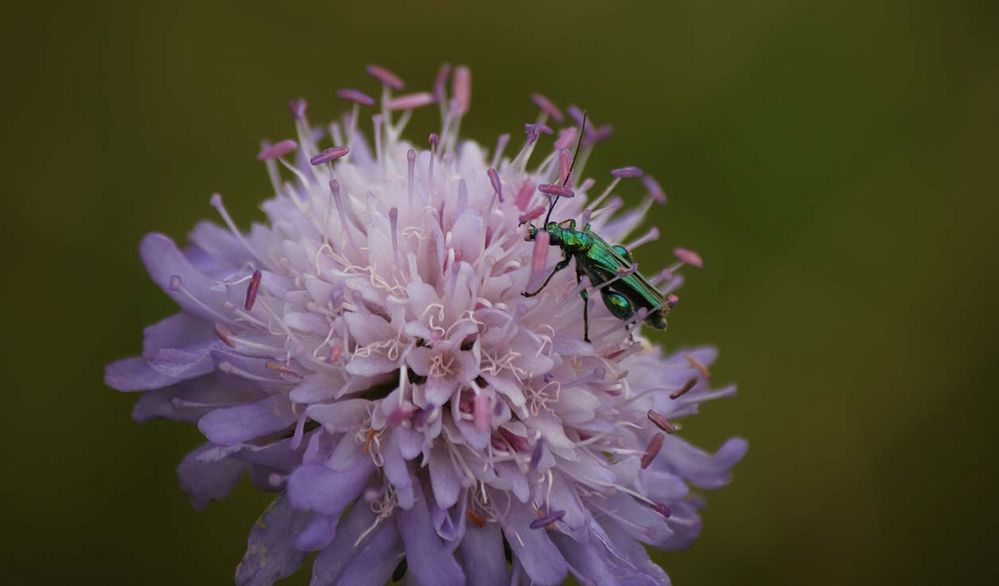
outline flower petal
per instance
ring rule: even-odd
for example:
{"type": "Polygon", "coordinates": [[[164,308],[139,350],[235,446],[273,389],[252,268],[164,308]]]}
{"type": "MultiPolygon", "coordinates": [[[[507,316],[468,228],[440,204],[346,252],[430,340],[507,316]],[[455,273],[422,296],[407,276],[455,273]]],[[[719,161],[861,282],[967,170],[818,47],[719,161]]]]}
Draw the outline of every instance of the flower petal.
{"type": "Polygon", "coordinates": [[[214,443],[222,445],[232,445],[283,430],[296,422],[297,416],[293,413],[290,402],[283,396],[276,395],[256,402],[213,410],[198,421],[198,427],[207,438],[214,443]]]}
{"type": "Polygon", "coordinates": [[[358,428],[372,403],[362,399],[350,399],[328,404],[322,404],[310,405],[305,412],[310,418],[324,425],[329,432],[344,432],[358,428]]]}
{"type": "Polygon", "coordinates": [[[236,570],[236,584],[240,586],[270,586],[278,580],[290,575],[299,567],[306,557],[306,553],[299,550],[294,546],[294,538],[305,526],[308,521],[308,514],[294,509],[285,497],[278,496],[251,529],[246,553],[236,570]]]}
{"type": "Polygon", "coordinates": [[[532,529],[529,524],[536,518],[529,513],[527,507],[514,504],[503,521],[503,530],[514,556],[520,563],[530,578],[537,584],[550,585],[560,584],[568,572],[568,566],[565,560],[544,529],[532,529]]]}
{"type": "Polygon", "coordinates": [[[461,488],[460,478],[455,468],[444,447],[438,446],[430,451],[428,461],[431,486],[436,504],[442,508],[449,508],[457,502],[461,488]]]}
{"type": "Polygon", "coordinates": [[[170,386],[151,390],[143,394],[135,404],[132,415],[134,420],[141,421],[157,418],[164,418],[194,423],[206,414],[220,408],[259,400],[261,396],[259,392],[243,389],[238,385],[233,383],[234,376],[217,371],[204,376],[179,382],[170,386]]]}
{"type": "Polygon", "coordinates": [[[137,391],[162,388],[177,383],[179,379],[162,374],[151,367],[145,358],[138,357],[119,360],[108,365],[105,370],[104,382],[108,386],[120,391],[137,391]]]}
{"type": "Polygon", "coordinates": [[[617,549],[618,541],[613,541],[596,522],[590,524],[588,539],[578,540],[554,532],[551,537],[565,557],[573,572],[581,581],[609,586],[670,586],[670,581],[663,570],[651,562],[642,547],[634,541],[623,537],[634,544],[630,551],[636,559],[632,559],[617,549]]]}
{"type": "Polygon", "coordinates": [[[718,488],[727,484],[731,479],[730,469],[743,458],[748,450],[748,442],[741,438],[730,438],[712,455],[674,436],[667,436],[660,458],[664,460],[669,468],[698,487],[708,489],[718,488]]]}
{"type": "Polygon", "coordinates": [[[306,464],[297,468],[288,479],[287,492],[289,499],[297,508],[314,511],[329,515],[338,515],[357,498],[367,483],[373,471],[373,466],[369,460],[359,460],[355,466],[341,471],[336,471],[320,464],[306,464]]]}
{"type": "Polygon", "coordinates": [[[329,545],[335,537],[337,524],[340,515],[332,515],[316,514],[295,538],[295,547],[302,551],[315,551],[323,549],[329,545]]]}
{"type": "Polygon", "coordinates": [[[210,323],[182,311],[145,328],[143,332],[143,354],[146,358],[150,358],[159,350],[163,348],[182,348],[191,346],[201,340],[215,338],[210,323]]]}
{"type": "Polygon", "coordinates": [[[437,535],[425,499],[417,484],[415,488],[416,498],[414,504],[409,510],[400,510],[397,514],[397,525],[405,546],[407,557],[408,571],[415,583],[428,586],[447,586],[464,584],[465,575],[453,555],[437,535]]]}
{"type": "Polygon", "coordinates": [[[336,585],[349,586],[368,584],[384,584],[388,582],[400,560],[404,557],[403,543],[395,526],[388,522],[383,522],[374,532],[359,551],[350,559],[336,585]]]}
{"type": "Polygon", "coordinates": [[[219,347],[221,343],[216,339],[202,339],[187,347],[179,348],[159,348],[148,360],[150,367],[162,374],[178,380],[182,380],[206,374],[215,369],[215,363],[211,355],[212,350],[219,347]]]}
{"type": "Polygon", "coordinates": [[[210,321],[217,321],[226,299],[226,292],[220,287],[215,286],[213,282],[192,265],[171,239],[162,234],[152,233],[145,237],[140,246],[140,254],[152,279],[186,311],[210,321]],[[189,296],[175,287],[173,282],[179,276],[180,284],[191,294],[189,296]]]}
{"type": "Polygon", "coordinates": [[[502,536],[499,526],[495,523],[487,523],[484,527],[480,528],[471,523],[467,525],[465,535],[458,550],[462,560],[462,564],[469,583],[479,586],[504,586],[510,583],[510,572],[504,559],[502,536]]]}
{"type": "Polygon", "coordinates": [[[385,477],[395,488],[399,506],[404,509],[408,509],[413,506],[415,495],[414,486],[409,469],[398,445],[396,436],[393,432],[389,437],[388,441],[382,445],[382,453],[384,462],[383,469],[385,477]]]}
{"type": "Polygon", "coordinates": [[[177,471],[182,489],[189,498],[196,509],[201,510],[212,500],[220,500],[225,498],[239,481],[246,469],[246,463],[231,457],[212,457],[218,450],[218,446],[207,443],[187,454],[179,465],[177,471]]]}

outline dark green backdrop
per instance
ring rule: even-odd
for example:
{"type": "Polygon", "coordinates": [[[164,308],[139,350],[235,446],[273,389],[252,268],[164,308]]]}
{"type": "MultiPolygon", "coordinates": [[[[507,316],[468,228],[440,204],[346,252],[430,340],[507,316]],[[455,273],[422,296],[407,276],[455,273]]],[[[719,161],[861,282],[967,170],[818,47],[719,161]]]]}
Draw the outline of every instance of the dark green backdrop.
{"type": "Polygon", "coordinates": [[[374,61],[425,87],[442,59],[473,66],[474,100],[467,133],[487,142],[534,116],[527,96],[535,90],[586,106],[595,119],[616,124],[616,139],[597,150],[591,174],[633,163],[656,173],[672,202],[653,218],[666,237],[638,254],[644,266],[659,265],[670,246],[687,244],[704,254],[708,269],[691,274],[666,345],[711,342],[722,348],[716,379],[740,383],[739,397],[709,405],[684,431],[712,448],[731,433],[747,436],[752,446],[731,487],[710,496],[703,537],[691,550],[661,557],[676,584],[811,584],[974,583],[995,572],[996,351],[995,250],[997,99],[996,10],[961,2],[672,2],[508,2],[492,8],[472,2],[337,2],[101,3],[98,7],[35,1],[4,10],[2,42],[3,240],[4,375],[2,411],[3,521],[0,573],[8,584],[75,583],[228,583],[265,497],[242,485],[231,500],[195,514],[178,488],[172,468],[198,435],[180,424],[134,425],[129,416],[133,399],[102,387],[103,363],[140,350],[140,328],[173,311],[170,302],[146,279],[135,250],[142,233],[158,229],[180,238],[200,217],[213,217],[208,195],[220,190],[241,224],[260,216],[255,206],[269,193],[265,172],[254,159],[259,138],[291,134],[286,99],[305,95],[318,122],[337,113],[336,87],[369,83],[362,67],[374,61]]]}

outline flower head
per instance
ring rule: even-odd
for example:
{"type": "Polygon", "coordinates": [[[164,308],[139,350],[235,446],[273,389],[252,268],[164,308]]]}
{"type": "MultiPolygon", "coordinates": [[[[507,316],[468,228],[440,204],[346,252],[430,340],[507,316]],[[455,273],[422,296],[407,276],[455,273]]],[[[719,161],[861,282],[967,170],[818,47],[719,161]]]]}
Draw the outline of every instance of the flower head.
{"type": "MultiPolygon", "coordinates": [[[[197,508],[226,495],[245,473],[258,488],[278,494],[249,535],[249,546],[235,576],[240,584],[268,584],[295,571],[310,551],[318,551],[312,570],[314,584],[376,584],[404,571],[418,584],[559,584],[570,571],[586,583],[663,584],[669,581],[642,546],[684,548],[699,534],[701,501],[690,490],[722,487],[747,446],[734,438],[710,455],[677,437],[677,420],[696,413],[700,402],[734,393],[734,387],[710,390],[708,366],[716,356],[710,347],[667,354],[637,335],[648,310],[623,318],[608,311],[590,279],[559,271],[536,296],[524,297],[550,274],[559,254],[544,230],[526,226],[547,214],[552,197],[561,197],[552,219],[580,218],[607,242],[625,242],[652,204],[666,199],[657,182],[635,166],[616,169],[607,187],[594,194],[594,180],[581,180],[583,164],[610,127],[547,127],[564,121],[562,111],[544,96],[533,96],[541,112],[511,155],[504,134],[490,153],[474,142],[459,140],[459,125],[470,104],[471,80],[468,68],[443,69],[431,91],[397,95],[404,81],[383,67],[367,69],[382,84],[380,108],[371,114],[375,100],[356,88],[338,91],[351,110],[325,129],[310,125],[304,100],[291,103],[298,136],[263,145],[258,156],[266,165],[276,195],[263,204],[268,223],[240,231],[217,195],[211,199],[225,226],[201,222],[182,251],[166,236],[151,233],[141,243],[141,255],[152,277],[181,307],[181,312],[145,329],[143,355],[109,364],[105,381],[120,391],[142,391],[133,415],[139,421],[162,417],[196,423],[208,441],[179,464],[180,483],[197,508]],[[434,105],[442,114],[441,129],[425,141],[409,142],[401,135],[414,108],[434,105]],[[627,210],[615,191],[622,180],[646,195],[638,206],[627,210]],[[587,342],[582,293],[589,291],[587,342]],[[572,164],[577,137],[582,148],[572,164]]],[[[649,280],[672,308],[681,265],[702,265],[695,252],[677,248],[679,262],[649,280]]],[[[632,248],[659,236],[655,228],[626,246],[632,248]]],[[[583,120],[579,108],[569,107],[569,124],[583,120]]],[[[634,265],[613,278],[635,273],[634,265]]]]}

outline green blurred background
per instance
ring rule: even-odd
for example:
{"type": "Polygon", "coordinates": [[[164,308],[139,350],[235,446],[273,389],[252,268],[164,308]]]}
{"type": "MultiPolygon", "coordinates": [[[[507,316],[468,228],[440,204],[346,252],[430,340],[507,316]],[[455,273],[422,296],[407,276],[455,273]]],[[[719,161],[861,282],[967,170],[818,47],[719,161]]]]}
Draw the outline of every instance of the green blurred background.
{"type": "Polygon", "coordinates": [[[466,2],[300,4],[268,2],[24,3],[6,10],[3,26],[3,252],[3,306],[8,310],[1,452],[4,469],[0,576],[8,583],[228,583],[265,498],[243,484],[230,500],[196,514],[178,488],[173,466],[198,441],[195,429],[166,421],[139,426],[129,420],[134,397],[115,393],[101,384],[104,363],[140,351],[141,327],[173,312],[172,304],[148,281],[137,257],[137,243],[151,229],[182,237],[200,217],[214,217],[207,198],[219,190],[242,225],[257,217],[269,184],[255,157],[259,138],[291,135],[287,98],[306,96],[315,122],[330,119],[341,107],[332,92],[342,86],[374,87],[362,70],[369,61],[391,67],[417,88],[428,86],[441,60],[473,67],[473,109],[464,128],[486,144],[534,116],[528,93],[540,89],[562,104],[573,101],[616,128],[615,139],[598,149],[588,174],[631,163],[656,173],[672,199],[653,219],[666,236],[637,254],[643,266],[658,266],[672,245],[690,245],[706,257],[707,269],[691,274],[664,344],[716,343],[722,352],[715,379],[740,383],[738,398],[708,405],[684,432],[712,448],[731,433],[749,437],[752,447],[730,487],[710,495],[703,537],[691,550],[660,557],[677,585],[980,583],[995,575],[996,520],[996,280],[997,43],[995,2],[776,2],[509,2],[493,7],[466,2]]]}

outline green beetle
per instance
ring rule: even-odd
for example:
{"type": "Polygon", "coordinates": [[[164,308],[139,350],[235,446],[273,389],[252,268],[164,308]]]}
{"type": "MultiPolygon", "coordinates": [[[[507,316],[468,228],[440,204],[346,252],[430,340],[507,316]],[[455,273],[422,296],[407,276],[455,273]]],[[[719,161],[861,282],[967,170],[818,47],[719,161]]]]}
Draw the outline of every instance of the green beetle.
{"type": "MultiPolygon", "coordinates": [[[[586,224],[582,230],[577,230],[575,220],[570,219],[562,222],[546,222],[544,229],[549,235],[549,244],[562,249],[563,257],[536,291],[521,293],[526,297],[532,297],[540,293],[556,273],[568,267],[570,261],[575,260],[577,283],[585,275],[593,286],[598,287],[605,305],[612,315],[623,320],[631,319],[641,307],[648,312],[644,319],[645,323],[657,329],[667,329],[666,315],[669,309],[668,299],[636,271],[629,251],[623,246],[610,244],[590,229],[590,224],[586,224]]],[[[584,289],[580,294],[584,302],[584,340],[589,342],[588,315],[588,305],[589,291],[584,289]]],[[[530,223],[526,240],[533,241],[539,232],[539,228],[530,223]]]]}

